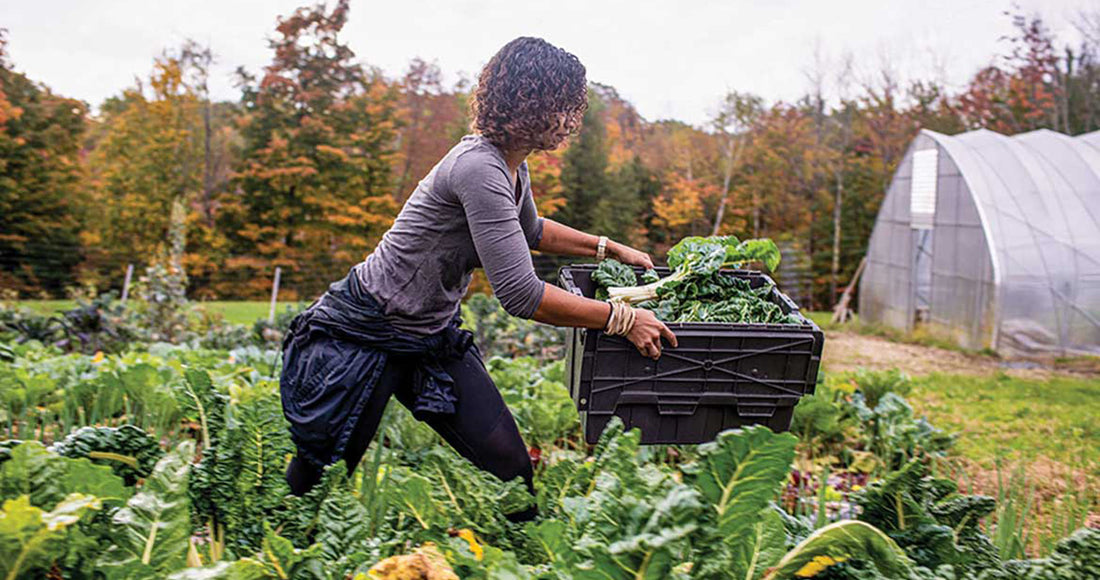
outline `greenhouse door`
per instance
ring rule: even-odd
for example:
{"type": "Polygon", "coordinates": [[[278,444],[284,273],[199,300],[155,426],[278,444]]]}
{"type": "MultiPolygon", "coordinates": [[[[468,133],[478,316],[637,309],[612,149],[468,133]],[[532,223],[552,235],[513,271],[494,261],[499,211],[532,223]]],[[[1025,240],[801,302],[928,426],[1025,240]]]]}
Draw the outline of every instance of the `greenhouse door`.
{"type": "Polygon", "coordinates": [[[932,301],[932,263],[933,229],[915,229],[913,233],[914,239],[914,288],[912,322],[915,326],[929,321],[932,301]]]}
{"type": "Polygon", "coordinates": [[[910,312],[909,325],[911,329],[917,325],[930,320],[932,300],[932,255],[934,244],[934,223],[937,193],[938,167],[938,148],[934,147],[914,152],[910,196],[910,216],[913,240],[912,285],[912,294],[910,302],[914,311],[910,312]]]}

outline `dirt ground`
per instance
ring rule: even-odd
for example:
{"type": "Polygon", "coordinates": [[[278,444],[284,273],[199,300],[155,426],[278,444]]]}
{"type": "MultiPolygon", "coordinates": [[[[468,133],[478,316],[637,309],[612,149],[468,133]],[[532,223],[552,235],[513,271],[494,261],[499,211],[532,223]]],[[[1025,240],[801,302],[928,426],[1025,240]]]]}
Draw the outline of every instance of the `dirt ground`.
{"type": "Polygon", "coordinates": [[[1043,380],[1059,374],[1078,376],[1096,376],[1096,372],[1058,368],[1038,362],[1005,360],[990,356],[971,354],[923,345],[895,342],[881,337],[842,331],[828,331],[826,337],[823,358],[824,369],[828,371],[848,371],[859,367],[877,370],[896,368],[910,375],[923,375],[935,372],[947,374],[993,375],[1000,372],[1017,377],[1043,380]]]}

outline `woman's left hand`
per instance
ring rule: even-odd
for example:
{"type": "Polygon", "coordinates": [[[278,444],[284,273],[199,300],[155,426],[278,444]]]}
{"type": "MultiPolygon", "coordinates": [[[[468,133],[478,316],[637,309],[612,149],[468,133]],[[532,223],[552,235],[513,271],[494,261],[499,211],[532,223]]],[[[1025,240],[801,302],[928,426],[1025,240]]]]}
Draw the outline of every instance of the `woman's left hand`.
{"type": "Polygon", "coordinates": [[[644,268],[649,269],[654,267],[651,257],[646,253],[616,242],[611,242],[608,246],[610,256],[627,265],[639,266],[644,268]]]}

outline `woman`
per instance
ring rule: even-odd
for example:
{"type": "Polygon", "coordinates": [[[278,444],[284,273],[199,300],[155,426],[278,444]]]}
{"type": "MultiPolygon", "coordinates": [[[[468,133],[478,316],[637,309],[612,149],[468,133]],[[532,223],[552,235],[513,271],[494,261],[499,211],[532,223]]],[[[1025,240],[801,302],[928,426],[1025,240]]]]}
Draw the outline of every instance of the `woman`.
{"type": "MultiPolygon", "coordinates": [[[[531,463],[516,424],[473,346],[470,333],[458,328],[459,307],[475,267],[483,267],[496,296],[509,314],[553,325],[603,329],[626,336],[646,357],[659,358],[662,335],[675,347],[676,337],[650,312],[578,297],[537,279],[529,251],[602,259],[605,255],[636,266],[653,267],[649,255],[603,237],[588,235],[536,215],[525,158],[531,151],[555,149],[577,130],[587,105],[585,69],[575,56],[538,38],[519,38],[505,45],[482,70],[472,105],[474,135],[464,137],[419,184],[374,252],[295,320],[284,342],[284,365],[281,380],[282,402],[298,452],[286,474],[293,493],[302,495],[320,480],[324,466],[344,459],[350,472],[359,462],[375,433],[391,394],[435,430],[466,459],[505,481],[521,476],[533,494],[531,463]]],[[[533,517],[533,510],[508,516],[518,521],[533,517]]]]}

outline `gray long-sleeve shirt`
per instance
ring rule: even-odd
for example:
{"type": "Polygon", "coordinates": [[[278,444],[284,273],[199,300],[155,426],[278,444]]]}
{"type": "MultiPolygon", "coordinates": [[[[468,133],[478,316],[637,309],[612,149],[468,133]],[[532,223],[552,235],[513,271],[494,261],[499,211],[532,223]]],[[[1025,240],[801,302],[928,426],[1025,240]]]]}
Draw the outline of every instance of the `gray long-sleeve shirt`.
{"type": "Polygon", "coordinates": [[[359,275],[367,291],[383,305],[387,319],[397,329],[417,334],[431,334],[446,327],[464,297],[474,269],[483,266],[493,291],[509,314],[530,319],[541,301],[545,285],[535,275],[530,250],[538,248],[544,224],[536,213],[526,162],[520,165],[518,183],[512,185],[510,173],[499,149],[479,135],[467,135],[422,180],[372,254],[367,257],[359,275]]]}

